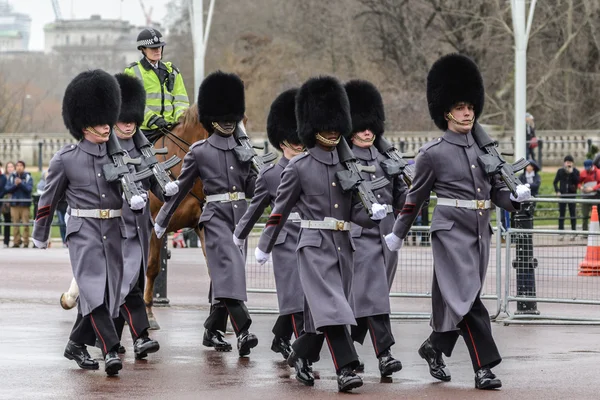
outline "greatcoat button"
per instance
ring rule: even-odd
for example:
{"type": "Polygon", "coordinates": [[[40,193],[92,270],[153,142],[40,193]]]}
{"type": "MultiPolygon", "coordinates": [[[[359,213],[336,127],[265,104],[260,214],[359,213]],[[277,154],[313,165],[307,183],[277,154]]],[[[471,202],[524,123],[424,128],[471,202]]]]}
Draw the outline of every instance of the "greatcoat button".
{"type": "Polygon", "coordinates": [[[338,209],[337,208],[340,206],[338,204],[334,204],[334,208],[338,209]]]}
{"type": "Polygon", "coordinates": [[[103,236],[103,240],[106,240],[106,236],[103,236]]]}

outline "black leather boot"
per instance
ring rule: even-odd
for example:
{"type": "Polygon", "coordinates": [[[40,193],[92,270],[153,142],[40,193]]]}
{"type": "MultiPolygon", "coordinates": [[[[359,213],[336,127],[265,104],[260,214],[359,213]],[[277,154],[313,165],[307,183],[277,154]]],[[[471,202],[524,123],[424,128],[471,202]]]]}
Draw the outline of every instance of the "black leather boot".
{"type": "Polygon", "coordinates": [[[365,365],[364,364],[359,358],[358,361],[358,365],[354,368],[354,372],[363,373],[365,369],[365,365]]]}
{"type": "Polygon", "coordinates": [[[206,329],[204,333],[203,341],[203,345],[207,347],[213,347],[216,351],[220,351],[227,352],[232,350],[231,344],[225,340],[222,334],[218,331],[213,331],[206,329]]]}
{"type": "Polygon", "coordinates": [[[118,371],[122,369],[122,362],[118,355],[117,351],[110,351],[104,356],[105,362],[105,371],[108,376],[113,376],[118,374],[118,371]]]}
{"type": "Polygon", "coordinates": [[[444,362],[441,351],[434,349],[429,338],[421,345],[417,353],[428,363],[431,376],[442,381],[451,381],[451,375],[449,371],[444,362]]]}
{"type": "Polygon", "coordinates": [[[387,377],[391,375],[395,372],[402,370],[402,365],[400,361],[392,357],[391,351],[388,349],[380,354],[378,357],[379,363],[379,367],[380,373],[382,377],[387,377]]]}
{"type": "Polygon", "coordinates": [[[160,346],[158,342],[146,336],[144,337],[139,337],[134,343],[134,351],[136,359],[142,359],[146,357],[149,353],[153,353],[157,352],[160,348],[160,346]]]}
{"type": "Polygon", "coordinates": [[[299,358],[295,352],[292,350],[287,360],[288,366],[295,368],[296,372],[296,380],[305,385],[310,386],[314,386],[314,376],[312,370],[312,368],[307,360],[302,358],[299,358]]]}
{"type": "Polygon", "coordinates": [[[67,345],[64,351],[64,355],[67,359],[76,361],[76,362],[81,369],[95,370],[99,369],[99,363],[91,357],[87,350],[86,346],[83,344],[78,344],[70,340],[69,340],[67,345]]]}
{"type": "Polygon", "coordinates": [[[337,375],[338,391],[343,392],[347,392],[355,388],[362,387],[363,383],[362,379],[357,375],[355,373],[353,369],[349,367],[343,367],[337,375]]]}
{"type": "Polygon", "coordinates": [[[278,337],[274,337],[271,348],[271,350],[277,353],[279,353],[287,360],[290,355],[291,351],[291,347],[290,340],[286,338],[278,337]]]}
{"type": "Polygon", "coordinates": [[[258,343],[257,337],[253,334],[246,331],[240,333],[238,340],[238,348],[239,356],[242,357],[250,354],[252,348],[256,347],[258,343]]]}
{"type": "Polygon", "coordinates": [[[475,374],[475,387],[478,389],[487,390],[496,389],[502,387],[502,383],[500,379],[497,378],[490,368],[485,367],[478,370],[475,374]]]}

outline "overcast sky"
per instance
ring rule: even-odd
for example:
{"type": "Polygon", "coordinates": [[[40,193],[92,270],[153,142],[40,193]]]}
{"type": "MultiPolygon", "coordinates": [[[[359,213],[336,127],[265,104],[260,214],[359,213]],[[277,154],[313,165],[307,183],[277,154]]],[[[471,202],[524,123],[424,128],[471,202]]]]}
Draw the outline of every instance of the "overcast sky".
{"type": "MultiPolygon", "coordinates": [[[[139,0],[58,0],[63,19],[87,19],[93,14],[100,14],[102,18],[127,20],[137,26],[145,26],[145,19],[139,0]]],[[[51,0],[8,0],[15,11],[27,14],[32,18],[29,50],[42,50],[44,46],[44,40],[43,29],[44,25],[55,20],[55,17],[51,0]]],[[[142,0],[148,11],[152,6],[152,20],[161,22],[165,15],[167,0],[142,0]]],[[[0,0],[1,3],[7,0],[0,0]]]]}

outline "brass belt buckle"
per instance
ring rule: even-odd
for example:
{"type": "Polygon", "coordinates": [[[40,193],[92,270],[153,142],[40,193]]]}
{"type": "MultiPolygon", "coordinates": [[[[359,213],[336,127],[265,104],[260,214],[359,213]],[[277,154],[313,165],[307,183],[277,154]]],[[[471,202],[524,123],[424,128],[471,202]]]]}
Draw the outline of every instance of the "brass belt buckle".
{"type": "Polygon", "coordinates": [[[336,230],[341,231],[345,230],[344,229],[344,221],[336,221],[336,230]]]}
{"type": "Polygon", "coordinates": [[[239,200],[239,197],[237,192],[233,193],[229,193],[229,200],[231,201],[235,201],[239,200]]]}
{"type": "Polygon", "coordinates": [[[101,209],[100,212],[100,218],[103,219],[108,219],[109,217],[109,210],[105,209],[101,209]]]}
{"type": "Polygon", "coordinates": [[[485,209],[485,200],[477,200],[477,209],[485,209]]]}

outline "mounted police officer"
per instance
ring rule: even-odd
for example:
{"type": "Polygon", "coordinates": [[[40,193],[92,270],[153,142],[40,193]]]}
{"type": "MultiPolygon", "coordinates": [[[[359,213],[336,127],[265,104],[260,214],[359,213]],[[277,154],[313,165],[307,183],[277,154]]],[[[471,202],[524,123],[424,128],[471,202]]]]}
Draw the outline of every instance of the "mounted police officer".
{"type": "Polygon", "coordinates": [[[170,62],[162,62],[162,52],[166,43],[159,30],[152,28],[144,28],[137,37],[137,49],[141,51],[143,55],[142,59],[129,65],[124,72],[141,80],[146,91],[146,106],[142,123],[139,127],[142,131],[147,136],[156,130],[170,127],[176,124],[183,113],[189,106],[189,101],[182,77],[178,69],[170,62]]]}
{"type": "Polygon", "coordinates": [[[371,336],[381,375],[385,377],[402,369],[401,362],[393,358],[390,350],[395,341],[391,329],[389,296],[385,295],[390,289],[395,276],[398,260],[398,254],[389,250],[383,243],[383,235],[390,232],[395,220],[394,211],[402,208],[408,189],[401,176],[391,177],[385,174],[380,164],[386,161],[387,157],[379,153],[373,144],[377,135],[384,135],[385,112],[381,95],[375,86],[369,82],[360,80],[346,82],[345,87],[349,100],[352,119],[352,133],[349,139],[353,152],[361,164],[375,168],[375,173],[361,172],[362,178],[368,181],[384,176],[391,182],[384,187],[373,192],[381,203],[391,205],[387,211],[387,216],[381,220],[378,226],[368,229],[355,225],[350,230],[356,249],[354,256],[354,279],[352,289],[352,303],[357,323],[351,330],[353,341],[363,344],[368,331],[371,336]]]}
{"type": "MultiPolygon", "coordinates": [[[[295,97],[298,90],[294,88],[281,93],[273,102],[267,120],[267,133],[269,141],[273,147],[282,151],[283,155],[277,164],[272,164],[261,171],[256,182],[256,189],[249,207],[237,226],[234,233],[234,241],[241,246],[268,205],[273,207],[282,173],[292,158],[303,152],[304,147],[298,138],[295,111],[295,97]]],[[[275,352],[281,353],[286,360],[291,352],[290,340],[293,333],[298,338],[303,329],[303,320],[304,294],[300,283],[296,253],[296,249],[300,228],[300,215],[297,209],[293,209],[294,215],[288,219],[283,230],[279,235],[273,250],[273,269],[277,291],[277,295],[280,314],[272,330],[275,336],[271,348],[275,352]]]]}
{"type": "Polygon", "coordinates": [[[427,77],[427,97],[431,118],[444,133],[442,137],[424,145],[416,159],[415,177],[404,206],[393,227],[393,232],[384,238],[390,250],[399,250],[422,206],[434,190],[438,198],[431,222],[431,239],[434,263],[431,324],[433,331],[417,352],[428,362],[431,376],[442,381],[448,381],[452,378],[441,354],[450,357],[459,336],[462,335],[470,354],[475,374],[475,387],[479,389],[495,389],[503,385],[490,369],[502,362],[492,334],[489,314],[480,298],[488,264],[492,232],[490,221],[493,204],[513,212],[530,197],[530,189],[524,185],[516,186],[517,198],[512,194],[498,175],[488,176],[479,163],[478,157],[486,153],[475,141],[471,130],[482,112],[484,103],[484,86],[478,67],[469,57],[450,53],[434,63],[427,77]]]}
{"type": "Polygon", "coordinates": [[[199,222],[204,225],[207,264],[211,279],[211,312],[204,325],[206,329],[202,344],[218,351],[231,351],[232,347],[223,337],[228,315],[238,339],[238,351],[240,356],[247,356],[258,343],[257,337],[248,331],[252,322],[244,302],[247,301],[245,261],[246,250],[235,245],[232,238],[235,227],[248,207],[246,198],[252,198],[255,188],[256,175],[249,161],[240,161],[235,150],[240,146],[235,137],[237,129],[244,129],[245,98],[243,82],[237,75],[218,71],[207,76],[200,85],[197,103],[200,121],[209,134],[209,138],[195,143],[185,157],[179,179],[179,192],[163,205],[156,218],[155,231],[159,238],[163,235],[175,210],[192,188],[197,178],[202,181],[206,202],[199,222]]]}
{"type": "Polygon", "coordinates": [[[374,227],[386,214],[386,207],[380,204],[373,204],[370,217],[366,210],[356,199],[353,192],[343,192],[337,173],[347,171],[340,161],[337,147],[339,142],[351,133],[351,120],[348,99],[344,88],[336,78],[325,76],[310,79],[301,86],[296,97],[296,114],[299,138],[307,148],[306,152],[293,158],[283,172],[274,207],[255,250],[256,260],[260,263],[266,262],[293,209],[297,208],[302,216],[300,233],[296,252],[300,279],[305,296],[305,332],[292,345],[293,350],[288,359],[288,364],[296,369],[296,379],[305,385],[314,386],[314,377],[309,363],[319,361],[319,354],[325,339],[328,344],[336,371],[339,391],[345,392],[361,386],[364,382],[353,371],[360,363],[347,325],[357,325],[349,298],[353,275],[353,246],[349,231],[354,222],[366,228],[374,227]]]}
{"type": "MultiPolygon", "coordinates": [[[[123,202],[121,188],[118,182],[109,183],[104,177],[103,166],[114,163],[107,153],[106,143],[119,114],[121,99],[119,85],[113,76],[101,70],[92,70],[80,74],[73,79],[65,91],[62,113],[65,126],[79,143],[65,146],[51,160],[46,181],[45,191],[40,198],[32,239],[38,248],[47,248],[53,213],[64,195],[70,208],[70,216],[67,226],[66,238],[74,277],[79,287],[78,310],[77,319],[64,353],[65,357],[75,361],[82,369],[98,369],[99,365],[87,352],[86,345],[94,345],[96,338],[100,343],[105,362],[105,370],[108,375],[116,375],[123,365],[117,354],[119,339],[112,319],[119,315],[120,295],[123,273],[122,241],[127,235],[121,218],[123,202]]],[[[147,203],[139,194],[131,197],[131,209],[142,210],[147,203]]]]}

